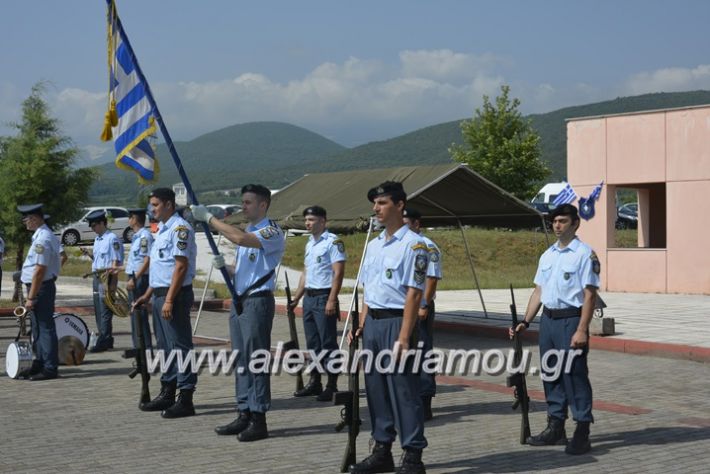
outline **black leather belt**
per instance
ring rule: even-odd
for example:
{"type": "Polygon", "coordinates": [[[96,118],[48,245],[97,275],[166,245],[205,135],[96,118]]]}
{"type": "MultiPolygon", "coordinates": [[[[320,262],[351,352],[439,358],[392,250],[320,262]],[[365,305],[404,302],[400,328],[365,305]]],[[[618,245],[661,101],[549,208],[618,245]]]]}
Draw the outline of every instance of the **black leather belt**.
{"type": "MultiPolygon", "coordinates": [[[[52,278],[42,281],[41,285],[49,284],[50,283],[54,283],[57,279],[57,277],[52,277],[52,278]]],[[[31,283],[25,283],[25,286],[28,291],[31,287],[31,283]]]]}
{"type": "Polygon", "coordinates": [[[563,319],[581,316],[581,308],[576,308],[574,307],[562,309],[551,309],[544,307],[542,313],[544,316],[548,316],[552,319],[563,319]]]}
{"type": "MultiPolygon", "coordinates": [[[[169,290],[169,287],[160,287],[158,288],[154,288],[153,290],[153,294],[157,297],[162,297],[166,296],[169,290]]],[[[192,284],[190,284],[185,286],[181,287],[180,292],[184,290],[191,291],[192,291],[192,284]]]]}
{"type": "Polygon", "coordinates": [[[305,295],[309,297],[321,296],[322,295],[330,294],[331,288],[326,288],[322,289],[305,289],[305,295]]]}
{"type": "Polygon", "coordinates": [[[377,309],[369,308],[369,315],[374,319],[378,320],[382,319],[399,318],[403,317],[403,309],[377,309]]]}
{"type": "Polygon", "coordinates": [[[266,297],[273,296],[273,292],[270,290],[263,290],[256,292],[250,293],[247,295],[243,295],[238,297],[238,299],[243,300],[247,298],[260,297],[266,297]]]}

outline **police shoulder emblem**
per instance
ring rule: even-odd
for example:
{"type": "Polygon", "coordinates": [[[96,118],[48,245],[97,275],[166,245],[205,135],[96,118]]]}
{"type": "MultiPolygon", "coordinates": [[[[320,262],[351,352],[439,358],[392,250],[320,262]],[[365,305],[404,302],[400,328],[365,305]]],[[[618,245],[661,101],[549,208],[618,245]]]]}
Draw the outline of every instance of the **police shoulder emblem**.
{"type": "Polygon", "coordinates": [[[268,239],[272,237],[277,234],[277,230],[274,227],[270,226],[264,228],[259,231],[260,235],[265,239],[268,239]]]}
{"type": "Polygon", "coordinates": [[[189,229],[185,226],[176,226],[174,230],[176,231],[177,235],[180,240],[187,240],[187,239],[189,235],[189,229]]]}
{"type": "Polygon", "coordinates": [[[595,252],[593,250],[589,258],[592,260],[592,270],[595,274],[599,274],[600,272],[600,262],[595,252]]]}
{"type": "Polygon", "coordinates": [[[427,256],[423,254],[420,254],[415,257],[415,269],[419,271],[422,271],[426,269],[427,265],[427,256]]]}
{"type": "Polygon", "coordinates": [[[340,253],[344,253],[345,251],[344,243],[341,239],[337,239],[333,241],[333,243],[337,248],[340,253]]]}
{"type": "Polygon", "coordinates": [[[120,248],[120,244],[118,240],[116,240],[113,242],[113,246],[114,250],[119,250],[120,248]]]}
{"type": "Polygon", "coordinates": [[[187,247],[187,242],[185,241],[178,241],[176,245],[178,249],[183,250],[185,250],[187,247]]]}
{"type": "Polygon", "coordinates": [[[143,237],[142,239],[141,237],[140,245],[141,249],[145,250],[146,248],[147,250],[148,242],[147,238],[143,237]]]}
{"type": "Polygon", "coordinates": [[[440,258],[440,254],[438,250],[434,247],[430,247],[428,248],[429,254],[430,252],[429,258],[431,262],[438,262],[440,258]]]}
{"type": "Polygon", "coordinates": [[[35,253],[40,254],[42,254],[44,251],[44,246],[38,243],[34,246],[35,253]]]}

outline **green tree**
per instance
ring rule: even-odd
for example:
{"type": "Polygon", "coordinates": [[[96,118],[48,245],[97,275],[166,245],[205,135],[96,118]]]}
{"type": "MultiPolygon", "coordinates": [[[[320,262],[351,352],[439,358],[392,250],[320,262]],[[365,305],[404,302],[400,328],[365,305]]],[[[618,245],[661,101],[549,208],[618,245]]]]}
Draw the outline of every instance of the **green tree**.
{"type": "Polygon", "coordinates": [[[44,83],[39,83],[33,86],[30,96],[22,103],[22,121],[11,125],[18,133],[14,136],[0,138],[0,226],[4,231],[6,241],[11,242],[16,250],[16,269],[20,270],[24,257],[24,250],[31,237],[22,222],[16,208],[17,204],[44,203],[44,213],[51,215],[53,225],[58,226],[78,218],[81,209],[87,201],[88,191],[96,172],[90,169],[72,169],[72,164],[78,152],[70,138],[62,135],[57,119],[52,117],[48,106],[43,97],[44,83]]]}
{"type": "Polygon", "coordinates": [[[517,98],[509,99],[510,86],[504,85],[501,89],[501,95],[496,98],[495,105],[491,103],[488,96],[483,96],[484,102],[482,109],[476,109],[474,117],[461,123],[464,144],[453,144],[448,150],[454,160],[467,164],[475,171],[484,177],[522,200],[527,200],[536,194],[541,182],[551,172],[540,159],[539,135],[534,131],[529,120],[523,119],[518,109],[520,102],[517,98]]]}

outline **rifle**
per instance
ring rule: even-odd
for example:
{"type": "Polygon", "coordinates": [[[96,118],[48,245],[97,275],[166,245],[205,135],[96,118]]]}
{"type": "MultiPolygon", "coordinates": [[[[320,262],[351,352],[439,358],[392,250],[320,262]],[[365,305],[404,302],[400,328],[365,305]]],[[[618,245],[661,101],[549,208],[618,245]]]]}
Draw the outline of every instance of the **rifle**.
{"type": "MultiPolygon", "coordinates": [[[[285,289],[287,298],[287,313],[290,336],[291,340],[284,344],[284,350],[288,351],[293,349],[300,350],[299,345],[296,327],[295,314],[294,310],[292,308],[292,299],[288,277],[287,273],[284,272],[286,287],[285,289]]],[[[297,379],[296,390],[301,390],[304,388],[304,384],[302,374],[302,368],[296,374],[297,379]]]]}
{"type": "MultiPolygon", "coordinates": [[[[506,384],[509,387],[514,387],[514,394],[515,400],[511,408],[515,410],[520,406],[522,415],[520,433],[520,444],[526,444],[528,438],[531,434],[529,420],[529,398],[527,388],[525,370],[512,374],[507,377],[506,384]]],[[[510,286],[512,303],[510,309],[512,318],[514,354],[513,362],[516,367],[520,365],[523,356],[522,345],[522,340],[516,330],[518,324],[518,320],[512,284],[510,286]]]]}
{"type": "MultiPolygon", "coordinates": [[[[135,322],[135,326],[137,342],[138,347],[136,348],[125,350],[122,357],[126,359],[131,358],[135,359],[133,370],[128,375],[130,379],[135,378],[139,373],[141,377],[141,392],[139,402],[139,410],[151,400],[149,392],[149,385],[150,375],[148,371],[146,356],[146,349],[141,318],[142,316],[139,310],[137,319],[135,322]]],[[[135,310],[130,312],[132,319],[135,315],[135,310]]]]}
{"type": "Polygon", "coordinates": [[[352,323],[351,328],[352,340],[349,346],[348,364],[350,369],[348,375],[348,390],[335,393],[334,398],[334,404],[344,406],[341,412],[341,421],[335,426],[335,430],[339,432],[346,426],[348,426],[348,441],[343,459],[341,463],[341,468],[340,472],[344,473],[349,471],[349,466],[356,463],[356,439],[359,433],[361,421],[359,415],[359,364],[356,364],[354,368],[351,365],[356,358],[359,344],[356,334],[359,327],[358,290],[356,286],[354,297],[355,302],[354,309],[351,313],[351,319],[352,323]]]}

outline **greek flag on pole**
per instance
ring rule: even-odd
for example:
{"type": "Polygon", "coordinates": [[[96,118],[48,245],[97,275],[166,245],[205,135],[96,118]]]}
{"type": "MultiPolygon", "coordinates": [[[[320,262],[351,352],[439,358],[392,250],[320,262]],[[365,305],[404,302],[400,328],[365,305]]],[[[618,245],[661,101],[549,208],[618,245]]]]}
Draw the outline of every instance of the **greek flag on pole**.
{"type": "Polygon", "coordinates": [[[147,97],[147,85],[142,82],[136,70],[135,58],[131,55],[131,51],[124,43],[120,23],[117,18],[115,6],[112,1],[109,5],[108,21],[109,25],[108,45],[110,78],[109,105],[104,132],[102,139],[107,140],[114,139],[117,167],[137,173],[141,183],[156,181],[158,168],[154,147],[149,139],[156,134],[156,126],[152,108],[147,97]]]}
{"type": "Polygon", "coordinates": [[[588,198],[589,201],[597,201],[601,193],[604,181],[602,180],[593,190],[589,197],[588,198]]]}
{"type": "Polygon", "coordinates": [[[566,183],[566,185],[560,193],[556,197],[552,204],[555,206],[559,206],[563,204],[573,203],[577,199],[577,195],[569,183],[566,183]]]}

